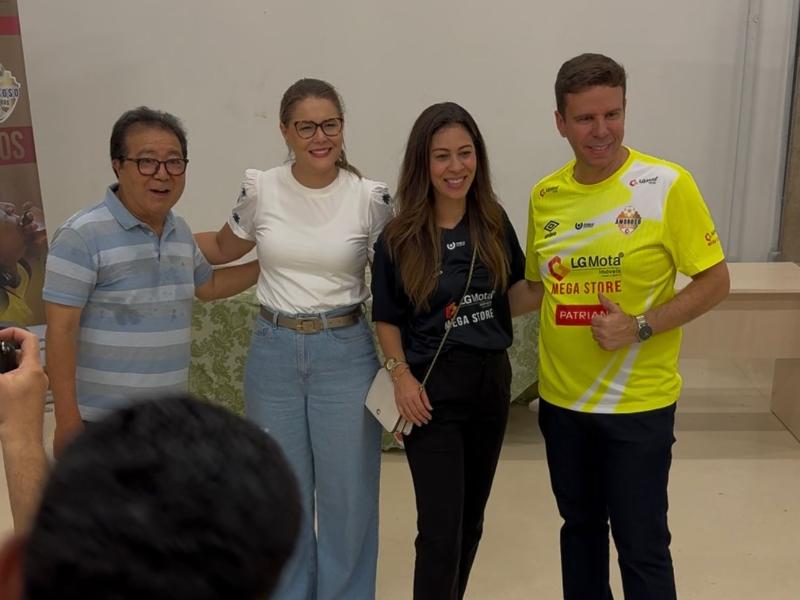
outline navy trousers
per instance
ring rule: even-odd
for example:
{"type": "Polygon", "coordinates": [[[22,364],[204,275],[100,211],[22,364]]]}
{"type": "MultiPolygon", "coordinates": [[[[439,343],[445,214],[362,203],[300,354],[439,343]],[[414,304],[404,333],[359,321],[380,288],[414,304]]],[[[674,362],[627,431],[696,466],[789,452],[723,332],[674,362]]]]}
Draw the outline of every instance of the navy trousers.
{"type": "Polygon", "coordinates": [[[563,522],[560,534],[563,590],[565,600],[611,600],[612,596],[609,584],[609,523],[618,554],[625,600],[675,600],[676,594],[673,566],[669,546],[671,538],[667,522],[667,489],[674,433],[675,406],[634,414],[591,414],[560,408],[541,399],[539,414],[539,424],[546,443],[546,452],[552,487],[563,522]]]}

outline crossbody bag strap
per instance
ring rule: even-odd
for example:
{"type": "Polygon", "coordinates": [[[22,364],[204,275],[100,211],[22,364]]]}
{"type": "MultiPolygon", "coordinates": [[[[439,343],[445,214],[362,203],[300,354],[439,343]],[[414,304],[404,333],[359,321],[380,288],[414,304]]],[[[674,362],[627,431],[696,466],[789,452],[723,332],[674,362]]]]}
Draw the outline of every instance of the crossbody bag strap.
{"type": "Polygon", "coordinates": [[[438,358],[460,309],[467,294],[470,286],[473,275],[477,252],[477,245],[473,251],[468,277],[464,292],[450,319],[445,322],[445,331],[434,356],[428,368],[424,378],[419,387],[424,388],[434,366],[438,358]]]}

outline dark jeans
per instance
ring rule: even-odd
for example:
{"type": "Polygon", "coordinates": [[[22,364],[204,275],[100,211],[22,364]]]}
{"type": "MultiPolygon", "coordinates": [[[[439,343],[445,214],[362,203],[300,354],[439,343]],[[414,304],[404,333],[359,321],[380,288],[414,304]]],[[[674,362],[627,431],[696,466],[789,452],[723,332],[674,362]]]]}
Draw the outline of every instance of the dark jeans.
{"type": "Polygon", "coordinates": [[[618,553],[625,600],[674,600],[676,596],[673,568],[669,547],[671,537],[667,523],[667,489],[674,426],[675,405],[656,410],[631,414],[591,414],[559,408],[541,399],[539,413],[539,424],[546,443],[546,452],[553,491],[564,523],[561,529],[562,582],[565,600],[606,600],[612,598],[609,582],[609,522],[618,553]]]}
{"type": "MultiPolygon", "coordinates": [[[[418,512],[414,585],[414,600],[455,600],[463,597],[483,529],[484,510],[489,496],[507,422],[510,398],[511,367],[505,351],[494,352],[456,348],[439,357],[425,388],[434,408],[431,423],[414,429],[405,439],[406,454],[414,484],[418,512]]],[[[428,365],[411,366],[414,374],[421,382],[428,365]]]]}

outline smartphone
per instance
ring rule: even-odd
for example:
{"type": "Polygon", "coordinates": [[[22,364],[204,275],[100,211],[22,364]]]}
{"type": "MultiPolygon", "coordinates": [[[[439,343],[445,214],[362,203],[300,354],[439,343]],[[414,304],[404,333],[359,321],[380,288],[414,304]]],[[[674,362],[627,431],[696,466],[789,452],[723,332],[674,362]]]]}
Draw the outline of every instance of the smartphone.
{"type": "Polygon", "coordinates": [[[10,342],[0,341],[0,373],[5,373],[13,370],[17,368],[17,345],[10,342]]]}

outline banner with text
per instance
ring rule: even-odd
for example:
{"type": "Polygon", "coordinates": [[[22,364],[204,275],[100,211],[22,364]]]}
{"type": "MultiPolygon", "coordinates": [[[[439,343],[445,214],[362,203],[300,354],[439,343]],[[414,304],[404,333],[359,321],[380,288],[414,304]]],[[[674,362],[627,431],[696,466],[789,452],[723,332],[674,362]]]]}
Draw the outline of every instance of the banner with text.
{"type": "Polygon", "coordinates": [[[0,320],[1,324],[34,325],[44,323],[44,312],[41,298],[47,249],[47,240],[37,166],[17,4],[17,0],[0,0],[0,320]]]}

